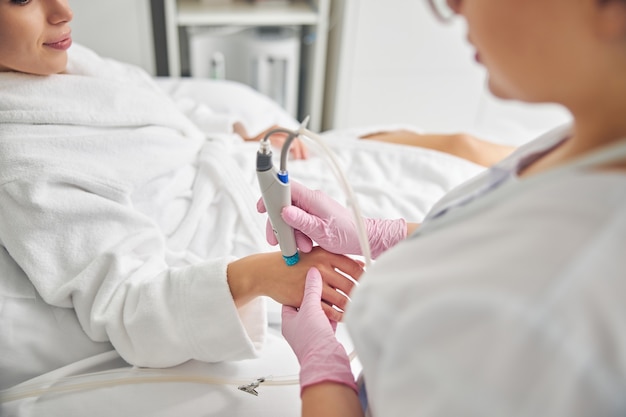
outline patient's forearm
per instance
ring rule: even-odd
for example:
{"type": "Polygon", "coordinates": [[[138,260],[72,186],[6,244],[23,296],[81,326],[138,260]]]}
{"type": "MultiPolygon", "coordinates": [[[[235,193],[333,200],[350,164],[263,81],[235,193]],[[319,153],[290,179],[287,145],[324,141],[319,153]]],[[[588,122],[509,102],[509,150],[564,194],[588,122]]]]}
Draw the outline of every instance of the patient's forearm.
{"type": "Polygon", "coordinates": [[[404,130],[393,130],[395,131],[379,132],[362,136],[361,139],[366,139],[398,144],[413,146],[417,146],[432,149],[443,151],[447,151],[450,149],[453,135],[443,134],[420,134],[415,132],[404,130]]]}
{"type": "Polygon", "coordinates": [[[467,134],[421,134],[404,130],[396,130],[398,131],[382,132],[364,136],[361,139],[366,139],[411,146],[416,146],[448,153],[483,166],[491,166],[510,154],[516,148],[511,146],[503,145],[483,140],[467,134]]]}

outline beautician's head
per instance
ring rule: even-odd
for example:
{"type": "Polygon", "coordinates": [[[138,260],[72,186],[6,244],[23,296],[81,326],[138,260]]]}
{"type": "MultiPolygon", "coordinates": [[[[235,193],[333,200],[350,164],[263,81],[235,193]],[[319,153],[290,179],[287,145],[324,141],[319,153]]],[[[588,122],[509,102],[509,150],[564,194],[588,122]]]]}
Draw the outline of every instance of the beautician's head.
{"type": "Polygon", "coordinates": [[[69,23],[73,16],[67,0],[0,0],[0,71],[14,71],[42,75],[46,75],[63,72],[67,63],[67,49],[71,44],[70,28],[69,23]]]}
{"type": "MultiPolygon", "coordinates": [[[[468,28],[468,39],[476,49],[476,58],[488,69],[490,90],[499,97],[517,99],[530,102],[555,102],[567,105],[576,104],[574,94],[578,94],[578,100],[582,101],[584,90],[595,91],[610,77],[623,83],[626,76],[626,0],[446,0],[442,0],[452,11],[466,20],[468,28]]],[[[433,0],[432,5],[439,1],[433,0]]]]}

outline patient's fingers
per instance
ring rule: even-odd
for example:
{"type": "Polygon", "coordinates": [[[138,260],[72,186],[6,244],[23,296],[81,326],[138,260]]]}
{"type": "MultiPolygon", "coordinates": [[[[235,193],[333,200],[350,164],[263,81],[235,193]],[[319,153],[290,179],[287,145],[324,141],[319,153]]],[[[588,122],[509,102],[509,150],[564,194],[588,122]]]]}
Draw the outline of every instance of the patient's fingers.
{"type": "MultiPolygon", "coordinates": [[[[346,256],[340,255],[337,260],[333,265],[335,269],[339,271],[338,273],[342,278],[347,279],[343,274],[347,275],[354,280],[358,281],[364,272],[365,263],[359,260],[356,260],[346,256]]],[[[348,279],[348,281],[352,284],[350,288],[354,285],[352,281],[348,279]]],[[[341,282],[346,282],[342,280],[341,282]]]]}
{"type": "Polygon", "coordinates": [[[336,271],[326,271],[323,273],[324,285],[321,299],[330,305],[336,306],[342,310],[345,309],[349,301],[349,295],[355,285],[354,281],[348,278],[341,273],[336,271]]]}
{"type": "Polygon", "coordinates": [[[322,291],[322,300],[330,305],[337,307],[343,311],[347,306],[350,300],[346,295],[341,293],[335,289],[325,284],[322,291]]]}
{"type": "Polygon", "coordinates": [[[322,304],[322,309],[328,318],[333,321],[338,322],[342,320],[343,318],[343,314],[342,312],[337,310],[328,304],[322,301],[321,306],[322,304]]]}

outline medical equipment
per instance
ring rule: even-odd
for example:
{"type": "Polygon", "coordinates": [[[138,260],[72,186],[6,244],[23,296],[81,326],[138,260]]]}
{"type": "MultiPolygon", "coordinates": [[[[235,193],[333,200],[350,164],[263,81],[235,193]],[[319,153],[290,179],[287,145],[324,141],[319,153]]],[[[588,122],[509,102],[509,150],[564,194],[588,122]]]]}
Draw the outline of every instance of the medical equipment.
{"type": "Polygon", "coordinates": [[[294,117],[297,115],[299,78],[303,70],[300,66],[302,28],[298,26],[263,26],[255,27],[232,25],[224,26],[187,26],[186,30],[189,49],[189,74],[194,77],[206,77],[214,79],[224,79],[239,82],[250,86],[260,93],[270,98],[294,117]]]}
{"type": "Polygon", "coordinates": [[[262,384],[272,386],[293,385],[299,383],[297,375],[293,375],[281,377],[260,377],[249,383],[250,379],[234,379],[207,376],[179,374],[163,369],[154,369],[138,368],[130,370],[123,368],[73,376],[66,376],[54,381],[41,381],[23,384],[18,387],[3,391],[0,403],[53,394],[65,394],[80,391],[125,385],[156,383],[192,383],[208,385],[235,385],[241,391],[258,396],[256,389],[262,384]]]}
{"type": "Polygon", "coordinates": [[[286,155],[292,141],[298,134],[285,129],[274,129],[267,133],[260,143],[260,147],[257,153],[256,166],[257,176],[263,199],[273,231],[278,241],[284,259],[288,267],[295,264],[300,260],[293,229],[285,223],[281,216],[281,212],[284,207],[291,205],[291,194],[288,173],[286,169],[286,155]],[[284,133],[289,134],[282,150],[280,170],[276,171],[272,159],[273,155],[269,140],[270,136],[277,133],[284,133]]]}
{"type": "Polygon", "coordinates": [[[311,131],[306,128],[308,121],[308,116],[300,126],[297,132],[299,137],[311,140],[313,144],[320,148],[328,159],[329,164],[334,175],[339,182],[347,198],[347,204],[352,209],[358,236],[361,251],[366,267],[370,266],[371,262],[371,250],[363,216],[355,194],[352,188],[347,180],[333,151],[328,147],[323,139],[317,134],[311,131]]]}
{"type": "Polygon", "coordinates": [[[269,131],[261,141],[260,148],[257,154],[257,175],[263,198],[272,227],[280,246],[283,257],[288,265],[293,265],[298,262],[299,257],[293,229],[285,223],[280,214],[283,208],[291,204],[291,197],[287,167],[288,152],[292,141],[297,137],[303,137],[314,140],[314,144],[322,148],[326,156],[330,159],[333,172],[340,183],[348,198],[348,204],[353,210],[359,241],[366,264],[370,265],[371,251],[363,218],[353,192],[332,152],[324,143],[321,137],[306,129],[309,118],[307,117],[301,124],[297,131],[279,128],[269,131]],[[270,136],[277,133],[284,133],[288,135],[281,150],[280,168],[277,172],[272,162],[272,153],[269,140],[270,136]]]}

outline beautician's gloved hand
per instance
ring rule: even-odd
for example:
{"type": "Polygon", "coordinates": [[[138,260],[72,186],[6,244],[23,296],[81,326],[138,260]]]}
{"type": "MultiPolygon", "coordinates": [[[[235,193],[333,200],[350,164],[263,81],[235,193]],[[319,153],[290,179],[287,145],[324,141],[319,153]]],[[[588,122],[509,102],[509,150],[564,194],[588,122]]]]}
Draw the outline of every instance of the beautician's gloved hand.
{"type": "MultiPolygon", "coordinates": [[[[320,191],[313,191],[296,182],[291,181],[292,206],[285,207],[281,214],[286,223],[296,230],[296,242],[301,251],[307,253],[312,249],[313,241],[327,251],[339,254],[345,254],[362,255],[358,237],[357,228],[351,211],[320,191]]],[[[386,250],[407,237],[407,222],[403,219],[392,220],[363,218],[373,258],[376,258],[386,250]]],[[[267,241],[274,246],[278,243],[268,220],[266,235],[267,241]]],[[[258,211],[262,213],[266,210],[261,198],[257,204],[258,211]]]]}
{"type": "Polygon", "coordinates": [[[308,386],[324,382],[333,382],[346,385],[358,391],[350,365],[348,356],[344,348],[335,337],[335,333],[337,322],[329,320],[321,307],[322,279],[319,271],[315,268],[310,268],[307,274],[303,300],[299,309],[288,306],[282,306],[282,333],[292,348],[300,364],[300,378],[301,392],[308,386]]]}

